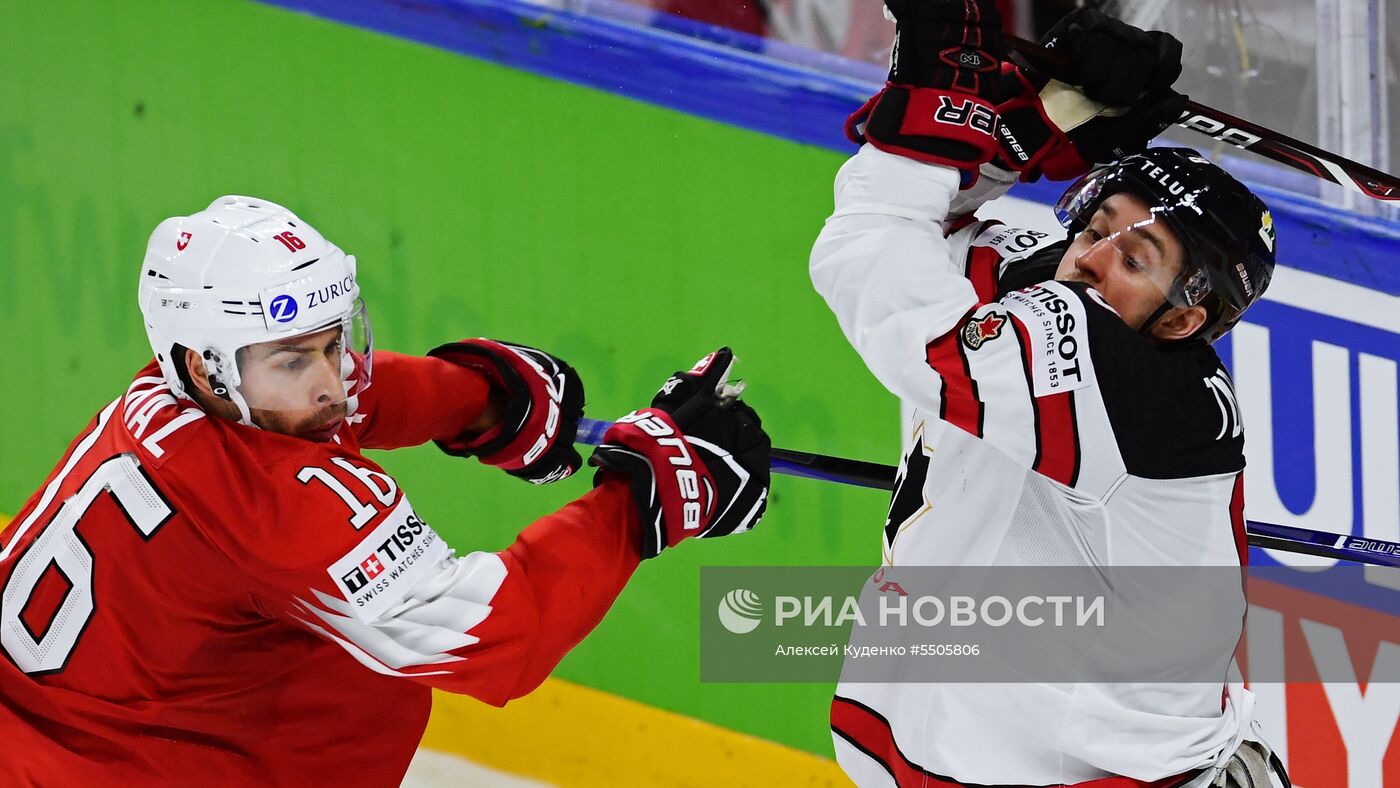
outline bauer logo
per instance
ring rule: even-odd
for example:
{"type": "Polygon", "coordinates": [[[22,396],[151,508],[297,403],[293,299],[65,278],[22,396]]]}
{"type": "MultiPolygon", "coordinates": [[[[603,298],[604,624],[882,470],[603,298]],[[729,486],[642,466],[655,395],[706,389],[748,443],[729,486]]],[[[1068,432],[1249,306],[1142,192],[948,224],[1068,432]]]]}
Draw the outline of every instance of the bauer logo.
{"type": "Polygon", "coordinates": [[[293,297],[284,294],[276,297],[269,305],[269,313],[273,320],[279,323],[288,323],[296,318],[298,311],[297,301],[293,297]]]}
{"type": "Polygon", "coordinates": [[[718,616],[721,623],[729,632],[736,634],[746,634],[753,631],[762,621],[763,605],[758,595],[746,589],[736,589],[723,596],[718,607],[718,616]]]}

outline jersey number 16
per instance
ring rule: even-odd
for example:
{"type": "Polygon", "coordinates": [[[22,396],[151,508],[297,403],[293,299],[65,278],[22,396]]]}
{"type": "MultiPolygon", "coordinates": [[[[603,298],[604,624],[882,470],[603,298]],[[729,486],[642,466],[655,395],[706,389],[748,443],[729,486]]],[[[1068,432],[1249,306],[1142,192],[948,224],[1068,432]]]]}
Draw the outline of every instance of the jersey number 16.
{"type": "Polygon", "coordinates": [[[143,539],[148,539],[175,513],[146,476],[133,454],[121,454],[106,460],[62,507],[17,561],[0,599],[0,645],[19,669],[28,674],[55,673],[64,668],[95,611],[92,576],[95,558],[77,530],[85,514],[102,493],[110,493],[127,520],[143,539]],[[38,585],[52,566],[69,587],[47,624],[35,631],[23,615],[38,585]]]}

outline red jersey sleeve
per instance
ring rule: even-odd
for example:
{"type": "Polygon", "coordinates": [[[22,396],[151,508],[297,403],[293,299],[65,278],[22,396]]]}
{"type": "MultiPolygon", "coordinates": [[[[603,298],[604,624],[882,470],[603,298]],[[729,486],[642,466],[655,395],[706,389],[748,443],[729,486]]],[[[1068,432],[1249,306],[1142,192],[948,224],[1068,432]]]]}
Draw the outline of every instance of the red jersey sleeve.
{"type": "MultiPolygon", "coordinates": [[[[424,679],[428,683],[448,691],[464,693],[497,706],[530,693],[544,681],[566,654],[601,621],[640,562],[640,519],[625,479],[614,478],[556,512],[529,525],[508,549],[494,555],[504,570],[504,578],[490,601],[491,613],[469,632],[479,641],[452,653],[467,660],[461,669],[424,679]]],[[[417,611],[403,611],[405,619],[423,614],[430,605],[424,605],[417,611]]],[[[467,562],[482,554],[473,554],[460,559],[467,562]]]]}
{"type": "Polygon", "coordinates": [[[385,351],[375,351],[373,358],[373,383],[360,397],[356,412],[348,421],[359,443],[366,448],[394,448],[420,445],[434,439],[450,439],[459,435],[479,418],[487,405],[491,387],[487,379],[478,372],[441,359],[412,356],[385,351]]]}
{"type": "Polygon", "coordinates": [[[249,499],[227,514],[202,513],[222,521],[208,528],[211,540],[243,568],[265,613],[294,623],[340,646],[371,671],[408,678],[499,705],[532,690],[604,616],[640,561],[640,519],[624,480],[610,480],[557,512],[530,524],[506,551],[456,554],[415,510],[392,476],[348,446],[299,442],[303,447],[266,466],[249,499]]]}

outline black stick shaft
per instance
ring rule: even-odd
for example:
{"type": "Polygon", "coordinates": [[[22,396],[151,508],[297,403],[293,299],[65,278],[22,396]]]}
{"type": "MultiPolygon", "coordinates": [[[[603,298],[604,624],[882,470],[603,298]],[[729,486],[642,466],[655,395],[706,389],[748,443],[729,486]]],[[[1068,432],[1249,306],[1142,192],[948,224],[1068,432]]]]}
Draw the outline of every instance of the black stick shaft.
{"type": "MultiPolygon", "coordinates": [[[[1376,565],[1400,567],[1400,543],[1253,521],[1248,521],[1246,527],[1249,545],[1376,565]]],[[[897,480],[897,468],[889,465],[826,455],[775,448],[772,452],[772,471],[779,474],[884,490],[893,490],[897,480]]],[[[597,445],[611,422],[581,419],[576,438],[578,443],[597,445]]]]}
{"type": "MultiPolygon", "coordinates": [[[[1178,121],[1179,126],[1264,157],[1382,201],[1400,200],[1400,178],[1393,176],[1270,129],[1197,102],[1190,101],[1184,114],[1178,121]]],[[[1039,45],[1013,36],[1004,36],[1010,49],[1022,58],[1026,66],[1052,76],[1069,74],[1070,62],[1063,53],[1045,49],[1039,45]]]]}

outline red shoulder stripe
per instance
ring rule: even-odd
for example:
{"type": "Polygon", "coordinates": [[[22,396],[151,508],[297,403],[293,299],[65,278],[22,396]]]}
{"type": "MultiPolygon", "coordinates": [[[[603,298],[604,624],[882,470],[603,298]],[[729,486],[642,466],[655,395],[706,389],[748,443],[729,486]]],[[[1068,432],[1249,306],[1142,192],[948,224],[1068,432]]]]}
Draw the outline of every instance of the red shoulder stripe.
{"type": "Polygon", "coordinates": [[[997,290],[997,278],[1001,257],[1000,253],[993,247],[973,247],[968,256],[967,277],[972,283],[979,302],[983,304],[996,300],[997,290]]]}
{"type": "Polygon", "coordinates": [[[966,321],[966,317],[955,329],[951,330],[927,345],[927,362],[933,370],[939,374],[942,382],[939,418],[977,437],[982,437],[984,407],[978,396],[976,381],[971,376],[969,367],[960,339],[962,326],[966,321]]]}
{"type": "Polygon", "coordinates": [[[1230,514],[1234,539],[1241,568],[1249,565],[1249,553],[1244,513],[1244,474],[1242,470],[1236,477],[1230,505],[1230,514]]]}
{"type": "Polygon", "coordinates": [[[1032,371],[1031,344],[1027,330],[1022,323],[1013,317],[1013,325],[1021,342],[1023,367],[1030,392],[1036,436],[1036,453],[1032,468],[1037,472],[1071,487],[1076,483],[1080,467],[1077,422],[1072,391],[1036,398],[1034,394],[1032,371]]]}
{"type": "Polygon", "coordinates": [[[1040,412],[1040,405],[1034,395],[1034,388],[1029,334],[1023,323],[1013,314],[1011,318],[1011,323],[1017,335],[1021,347],[1022,367],[1030,404],[1035,435],[1036,447],[1035,456],[1032,467],[1038,467],[1042,459],[1044,442],[1042,432],[1042,424],[1040,412]]]}
{"type": "Polygon", "coordinates": [[[1069,391],[1038,398],[1039,432],[1040,451],[1034,470],[1067,486],[1076,484],[1080,463],[1077,428],[1073,396],[1075,392],[1069,391]]]}

